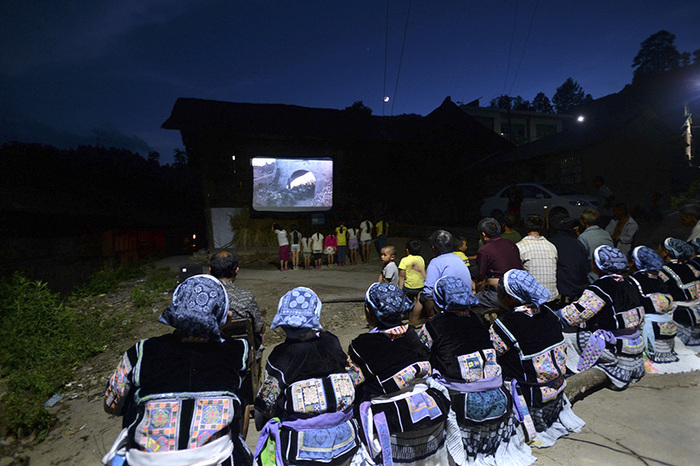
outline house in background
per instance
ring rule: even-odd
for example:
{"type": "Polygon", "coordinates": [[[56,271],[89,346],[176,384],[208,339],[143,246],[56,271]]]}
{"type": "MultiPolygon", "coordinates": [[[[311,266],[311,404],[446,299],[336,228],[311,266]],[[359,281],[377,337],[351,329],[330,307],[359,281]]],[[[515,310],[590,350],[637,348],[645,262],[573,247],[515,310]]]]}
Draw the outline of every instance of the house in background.
{"type": "Polygon", "coordinates": [[[460,105],[460,109],[474,118],[492,131],[517,145],[521,145],[532,142],[556,133],[561,133],[564,129],[565,123],[573,119],[573,115],[543,113],[531,111],[510,110],[486,107],[480,107],[478,99],[468,104],[460,105]]]}
{"type": "Polygon", "coordinates": [[[301,158],[327,157],[333,160],[334,207],[328,215],[359,221],[360,217],[386,215],[393,220],[423,224],[471,221],[482,196],[475,174],[467,170],[468,166],[492,153],[514,147],[511,143],[486,128],[474,118],[464,112],[448,98],[429,115],[372,116],[370,109],[353,107],[343,110],[301,107],[292,105],[237,103],[187,98],[179,98],[162,128],[180,130],[190,165],[201,174],[211,241],[215,236],[212,219],[217,209],[250,209],[253,195],[251,158],[259,156],[301,158]]]}

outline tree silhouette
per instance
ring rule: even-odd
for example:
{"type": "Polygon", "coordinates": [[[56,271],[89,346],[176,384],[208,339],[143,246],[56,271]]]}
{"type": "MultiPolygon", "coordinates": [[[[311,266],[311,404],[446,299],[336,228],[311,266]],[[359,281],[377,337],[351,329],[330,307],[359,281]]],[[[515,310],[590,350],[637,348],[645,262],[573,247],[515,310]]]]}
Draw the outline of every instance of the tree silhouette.
{"type": "Polygon", "coordinates": [[[175,164],[183,165],[187,165],[188,161],[188,158],[186,152],[180,149],[174,149],[174,158],[175,164]]]}
{"type": "Polygon", "coordinates": [[[543,113],[554,113],[554,109],[549,99],[543,92],[539,92],[532,101],[531,108],[533,111],[543,113]]]}
{"type": "Polygon", "coordinates": [[[510,110],[525,111],[530,110],[530,102],[522,98],[521,96],[513,97],[506,95],[502,95],[491,100],[489,108],[493,108],[506,110],[510,110]]]}
{"type": "Polygon", "coordinates": [[[570,77],[559,87],[558,87],[552,99],[554,105],[558,114],[567,114],[573,112],[584,100],[584,92],[580,85],[570,77]]]}
{"type": "Polygon", "coordinates": [[[345,108],[346,111],[355,112],[369,116],[372,114],[372,109],[364,105],[363,101],[356,101],[350,106],[345,108]]]}
{"type": "Polygon", "coordinates": [[[633,84],[650,76],[656,75],[671,69],[677,68],[681,62],[682,56],[674,44],[676,36],[665,30],[661,30],[644,40],[641,44],[640,50],[634,58],[632,66],[635,69],[633,75],[633,84]]]}

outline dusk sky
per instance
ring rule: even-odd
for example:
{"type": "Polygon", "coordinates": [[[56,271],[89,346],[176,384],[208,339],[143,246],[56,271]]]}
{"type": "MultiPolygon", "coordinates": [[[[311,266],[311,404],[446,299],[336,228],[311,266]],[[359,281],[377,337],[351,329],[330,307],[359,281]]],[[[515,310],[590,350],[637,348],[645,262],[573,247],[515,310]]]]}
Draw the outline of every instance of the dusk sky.
{"type": "Polygon", "coordinates": [[[595,98],[619,91],[632,80],[632,61],[644,39],[664,28],[675,35],[679,52],[700,49],[700,1],[541,1],[529,0],[460,1],[390,0],[385,91],[384,87],[387,4],[383,1],[354,1],[110,0],[76,1],[2,0],[0,10],[0,143],[11,139],[56,144],[84,143],[123,146],[143,153],[157,149],[163,163],[171,162],[173,149],[182,147],[179,131],[159,129],[179,96],[238,102],[275,103],[342,109],[361,99],[377,115],[404,113],[428,114],[447,96],[464,103],[480,97],[482,107],[499,94],[520,95],[529,101],[541,90],[551,99],[557,87],[570,76],[595,98]],[[406,36],[398,84],[395,88],[405,30],[406,36]],[[383,104],[384,93],[392,99],[383,104]]]}

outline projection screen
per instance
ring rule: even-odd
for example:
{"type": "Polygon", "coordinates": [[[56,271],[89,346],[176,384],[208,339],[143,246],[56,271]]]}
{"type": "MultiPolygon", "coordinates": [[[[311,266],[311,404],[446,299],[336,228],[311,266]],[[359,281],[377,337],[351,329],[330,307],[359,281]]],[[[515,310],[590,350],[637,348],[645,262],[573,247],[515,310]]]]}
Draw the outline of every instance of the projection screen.
{"type": "Polygon", "coordinates": [[[333,203],[333,162],[331,158],[287,158],[270,156],[250,158],[253,169],[253,197],[252,208],[257,211],[300,212],[331,210],[333,203]]]}

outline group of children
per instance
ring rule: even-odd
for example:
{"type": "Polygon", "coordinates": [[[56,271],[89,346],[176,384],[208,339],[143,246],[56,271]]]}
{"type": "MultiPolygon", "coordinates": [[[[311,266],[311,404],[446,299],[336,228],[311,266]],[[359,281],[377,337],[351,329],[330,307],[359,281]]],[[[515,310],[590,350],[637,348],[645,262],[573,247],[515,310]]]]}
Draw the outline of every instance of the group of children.
{"type": "MultiPolygon", "coordinates": [[[[296,224],[292,224],[290,234],[277,222],[271,228],[277,237],[279,248],[280,271],[287,271],[291,251],[292,270],[298,270],[301,256],[305,270],[311,269],[313,260],[313,268],[320,269],[325,261],[328,267],[333,267],[337,262],[337,266],[357,265],[360,259],[365,264],[369,263],[370,257],[370,248],[373,238],[372,234],[376,227],[369,219],[360,223],[359,228],[347,227],[345,221],[332,228],[324,235],[322,229],[317,229],[311,236],[308,231],[301,232],[296,224]]],[[[386,235],[388,231],[388,222],[381,221],[376,225],[378,251],[386,242],[386,235]]]]}

